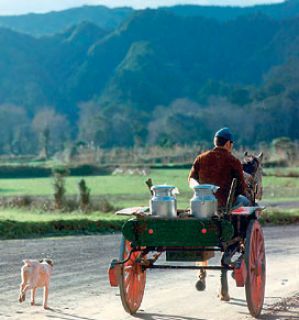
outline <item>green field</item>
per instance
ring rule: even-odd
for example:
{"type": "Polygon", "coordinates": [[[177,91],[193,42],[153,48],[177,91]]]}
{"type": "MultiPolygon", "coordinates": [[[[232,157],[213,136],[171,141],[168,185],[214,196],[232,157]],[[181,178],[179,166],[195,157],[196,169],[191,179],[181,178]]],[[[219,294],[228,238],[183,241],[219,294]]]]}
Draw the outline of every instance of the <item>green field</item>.
{"type": "Polygon", "coordinates": [[[62,212],[40,212],[37,210],[32,211],[20,209],[6,209],[1,211],[0,216],[0,222],[7,220],[23,222],[29,222],[27,221],[36,222],[47,222],[51,221],[56,220],[56,221],[61,220],[69,221],[86,219],[93,221],[102,220],[104,221],[123,220],[126,218],[122,216],[118,216],[113,213],[107,213],[93,212],[88,214],[79,212],[68,213],[66,214],[62,212]]]}
{"type": "MultiPolygon", "coordinates": [[[[144,183],[147,177],[134,175],[126,176],[102,176],[84,177],[88,187],[91,189],[91,196],[100,196],[106,198],[114,207],[119,208],[133,206],[146,206],[150,197],[149,191],[144,183]]],[[[36,178],[32,179],[0,179],[0,195],[5,196],[45,196],[52,197],[53,191],[53,178],[36,178]]],[[[284,201],[299,201],[299,178],[284,177],[266,176],[263,178],[264,194],[263,201],[273,201],[277,202],[284,201]]],[[[188,186],[187,182],[188,170],[184,169],[156,169],[151,171],[149,175],[153,180],[154,184],[166,184],[173,185],[179,188],[180,193],[177,197],[179,207],[184,208],[188,206],[189,201],[192,196],[192,191],[188,186]]],[[[74,196],[78,194],[78,183],[81,177],[66,177],[66,195],[74,196]]]]}
{"type": "Polygon", "coordinates": [[[271,176],[290,176],[299,177],[299,167],[279,167],[277,168],[267,168],[263,169],[263,171],[266,175],[271,176]]]}
{"type": "MultiPolygon", "coordinates": [[[[0,212],[0,238],[4,239],[11,238],[21,238],[35,236],[70,234],[119,231],[125,217],[116,216],[112,213],[95,212],[83,213],[79,211],[69,212],[54,211],[50,212],[24,207],[17,209],[3,208],[0,212]]],[[[105,176],[83,177],[91,191],[92,200],[95,204],[102,199],[107,199],[114,209],[112,211],[122,208],[136,206],[148,206],[150,194],[145,183],[146,177],[133,175],[127,176],[105,176]]],[[[28,196],[33,197],[40,196],[53,199],[53,178],[36,178],[34,179],[0,179],[0,196],[7,197],[28,196]]],[[[272,202],[299,201],[299,178],[265,176],[263,181],[264,189],[264,201],[272,202]]],[[[193,193],[187,183],[188,169],[156,169],[151,171],[149,175],[155,184],[167,184],[177,186],[180,192],[177,196],[178,208],[188,208],[190,199],[193,193]]],[[[294,204],[294,209],[269,209],[265,211],[262,221],[276,224],[295,223],[299,221],[299,210],[294,204]]],[[[76,197],[78,193],[78,183],[81,177],[66,177],[66,194],[71,197],[76,197]]]]}

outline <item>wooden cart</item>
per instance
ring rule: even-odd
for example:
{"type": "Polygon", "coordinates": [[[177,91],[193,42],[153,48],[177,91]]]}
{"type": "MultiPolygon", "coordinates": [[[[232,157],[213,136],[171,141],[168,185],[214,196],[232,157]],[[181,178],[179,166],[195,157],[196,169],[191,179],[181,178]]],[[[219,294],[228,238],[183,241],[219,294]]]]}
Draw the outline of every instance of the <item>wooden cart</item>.
{"type": "Polygon", "coordinates": [[[249,311],[253,317],[258,317],[262,310],[264,299],[266,272],[266,264],[264,238],[261,226],[258,220],[262,208],[256,207],[243,207],[223,213],[208,219],[193,218],[186,213],[178,212],[178,219],[167,219],[138,214],[133,218],[124,223],[122,230],[122,236],[119,259],[114,259],[111,263],[109,270],[109,277],[111,286],[119,286],[121,299],[124,309],[131,314],[136,313],[142,302],[146,281],[146,275],[147,269],[199,269],[232,270],[237,287],[245,287],[246,298],[249,311]],[[160,254],[166,252],[166,261],[201,261],[202,251],[219,251],[223,253],[220,266],[206,266],[171,264],[157,264],[160,254]]]}

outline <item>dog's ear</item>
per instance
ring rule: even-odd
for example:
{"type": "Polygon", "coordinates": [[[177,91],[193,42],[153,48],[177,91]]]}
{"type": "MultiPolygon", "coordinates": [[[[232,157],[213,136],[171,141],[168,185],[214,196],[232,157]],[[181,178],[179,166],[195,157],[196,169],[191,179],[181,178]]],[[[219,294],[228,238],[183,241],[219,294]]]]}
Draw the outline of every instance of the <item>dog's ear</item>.
{"type": "Polygon", "coordinates": [[[53,267],[54,265],[54,264],[53,260],[49,259],[44,259],[45,262],[53,267]]]}

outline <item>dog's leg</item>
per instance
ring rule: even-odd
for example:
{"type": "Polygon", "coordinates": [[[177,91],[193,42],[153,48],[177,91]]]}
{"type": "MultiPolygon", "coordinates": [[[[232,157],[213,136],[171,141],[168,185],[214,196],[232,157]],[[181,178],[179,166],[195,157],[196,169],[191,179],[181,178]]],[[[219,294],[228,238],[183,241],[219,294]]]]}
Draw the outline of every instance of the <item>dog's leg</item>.
{"type": "Polygon", "coordinates": [[[37,287],[36,289],[36,287],[32,289],[31,294],[31,304],[32,306],[35,305],[35,296],[37,287]]]}
{"type": "Polygon", "coordinates": [[[48,284],[46,284],[44,288],[43,304],[44,309],[48,309],[48,303],[47,305],[48,297],[48,293],[49,287],[48,289],[48,284]]]}
{"type": "Polygon", "coordinates": [[[19,301],[21,304],[24,300],[25,302],[25,293],[23,292],[25,287],[28,282],[28,275],[26,271],[25,270],[24,265],[21,270],[21,281],[19,297],[19,301]]]}
{"type": "Polygon", "coordinates": [[[25,294],[23,292],[24,288],[26,284],[27,283],[22,282],[20,286],[19,299],[19,301],[21,304],[24,300],[25,302],[25,294]]]}
{"type": "Polygon", "coordinates": [[[32,286],[28,284],[26,284],[21,293],[22,297],[22,302],[25,301],[26,296],[26,292],[31,289],[32,289],[32,286]]]}
{"type": "Polygon", "coordinates": [[[26,293],[27,289],[26,289],[28,285],[25,284],[27,283],[23,281],[21,284],[20,289],[19,301],[20,303],[25,301],[26,297],[26,293]]]}

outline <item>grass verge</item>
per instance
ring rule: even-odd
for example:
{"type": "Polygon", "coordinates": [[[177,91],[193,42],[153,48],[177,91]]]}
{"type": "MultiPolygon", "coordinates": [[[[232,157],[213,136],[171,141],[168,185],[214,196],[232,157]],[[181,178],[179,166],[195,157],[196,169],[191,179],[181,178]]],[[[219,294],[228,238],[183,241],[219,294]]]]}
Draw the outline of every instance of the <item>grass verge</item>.
{"type": "Polygon", "coordinates": [[[260,219],[260,222],[265,225],[265,224],[280,225],[294,224],[299,223],[299,208],[294,208],[296,209],[268,209],[264,211],[260,219]]]}
{"type": "Polygon", "coordinates": [[[17,210],[10,210],[0,212],[0,239],[14,239],[38,237],[53,236],[100,233],[109,233],[117,231],[120,231],[125,219],[124,217],[119,217],[111,214],[95,213],[90,214],[76,213],[49,213],[29,212],[25,212],[17,210]]]}
{"type": "MultiPolygon", "coordinates": [[[[0,212],[0,239],[14,239],[40,237],[51,236],[59,236],[83,234],[108,233],[120,231],[123,224],[127,219],[127,217],[116,216],[112,214],[94,213],[89,214],[77,213],[54,213],[26,212],[18,210],[9,210],[0,212]]],[[[260,221],[264,225],[270,224],[273,225],[282,225],[299,223],[299,209],[288,209],[286,210],[278,209],[264,211],[260,221]]]]}

